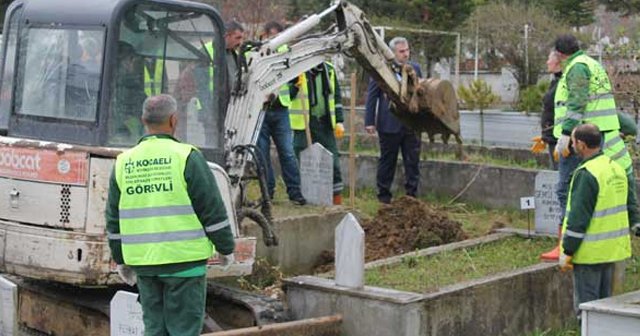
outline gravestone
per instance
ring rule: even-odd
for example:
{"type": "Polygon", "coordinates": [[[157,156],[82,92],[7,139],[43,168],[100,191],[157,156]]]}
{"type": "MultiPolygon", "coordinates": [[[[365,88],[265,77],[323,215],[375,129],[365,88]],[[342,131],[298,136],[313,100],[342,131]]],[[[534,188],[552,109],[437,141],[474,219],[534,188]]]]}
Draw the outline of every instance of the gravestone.
{"type": "Polygon", "coordinates": [[[560,206],[556,194],[558,178],[558,171],[541,171],[536,175],[535,182],[535,229],[536,233],[544,233],[557,235],[558,231],[558,225],[560,224],[561,218],[560,206]]]}
{"type": "Polygon", "coordinates": [[[300,153],[300,167],[301,189],[302,194],[309,204],[331,206],[333,203],[333,160],[332,153],[326,149],[319,143],[315,143],[300,153]]]}
{"type": "MultiPolygon", "coordinates": [[[[187,110],[186,131],[184,135],[185,140],[184,142],[190,143],[196,145],[205,145],[205,129],[203,121],[200,120],[199,112],[201,108],[198,108],[197,98],[193,97],[190,101],[187,106],[187,110]]],[[[218,145],[216,144],[207,144],[210,145],[218,145]]]]}
{"type": "Polygon", "coordinates": [[[138,294],[125,291],[118,291],[111,300],[110,305],[110,336],[144,336],[144,325],[142,317],[142,310],[141,305],[137,302],[138,294]]]}
{"type": "Polygon", "coordinates": [[[365,237],[364,231],[359,224],[356,218],[349,212],[342,220],[335,230],[335,258],[336,274],[335,279],[336,285],[353,288],[362,288],[364,285],[365,237]]]}
{"type": "Polygon", "coordinates": [[[17,285],[1,276],[0,277],[0,335],[5,336],[10,336],[17,335],[17,322],[16,318],[17,312],[17,285]]]}

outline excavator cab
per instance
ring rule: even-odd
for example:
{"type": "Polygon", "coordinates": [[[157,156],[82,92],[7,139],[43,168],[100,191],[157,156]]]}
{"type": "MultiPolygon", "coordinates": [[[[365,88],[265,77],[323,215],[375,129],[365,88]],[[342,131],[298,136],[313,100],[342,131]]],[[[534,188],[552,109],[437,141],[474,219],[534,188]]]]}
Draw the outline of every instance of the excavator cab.
{"type": "Polygon", "coordinates": [[[83,285],[101,285],[118,282],[107,243],[104,213],[110,175],[117,154],[137,143],[144,131],[140,119],[144,100],[151,95],[169,94],[177,99],[179,112],[177,138],[198,147],[208,159],[225,203],[238,248],[246,253],[236,253],[238,262],[225,271],[212,265],[209,276],[250,274],[255,254],[255,239],[239,236],[228,176],[221,166],[224,159],[224,124],[227,90],[222,20],[212,7],[197,3],[169,0],[15,0],[7,11],[3,37],[0,71],[0,234],[6,244],[0,244],[0,271],[40,279],[83,285]]]}
{"type": "Polygon", "coordinates": [[[172,94],[178,102],[181,116],[177,137],[200,148],[211,161],[222,162],[225,100],[227,90],[224,67],[223,25],[219,16],[211,7],[194,3],[175,1],[95,0],[91,1],[75,0],[52,1],[44,0],[18,0],[9,8],[5,26],[0,104],[0,130],[10,136],[15,137],[103,147],[130,147],[137,142],[143,131],[140,119],[142,104],[146,97],[162,93],[172,94]]]}

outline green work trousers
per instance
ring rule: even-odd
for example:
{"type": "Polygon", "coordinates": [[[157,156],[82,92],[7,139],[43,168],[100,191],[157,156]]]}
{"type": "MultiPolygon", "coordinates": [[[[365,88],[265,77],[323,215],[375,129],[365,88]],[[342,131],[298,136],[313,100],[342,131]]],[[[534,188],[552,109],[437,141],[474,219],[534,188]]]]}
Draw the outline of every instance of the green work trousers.
{"type": "MultiPolygon", "coordinates": [[[[336,195],[341,193],[343,189],[343,181],[341,176],[339,154],[333,128],[330,122],[324,118],[317,119],[319,118],[312,117],[310,120],[310,126],[312,142],[318,142],[333,154],[333,194],[336,195]]],[[[299,161],[301,151],[307,148],[307,142],[305,130],[294,130],[294,152],[299,161]]]]}
{"type": "Polygon", "coordinates": [[[206,299],[206,279],[204,275],[195,277],[169,277],[147,276],[138,276],[137,281],[143,313],[143,318],[145,329],[144,336],[196,336],[201,334],[204,319],[206,299]]]}

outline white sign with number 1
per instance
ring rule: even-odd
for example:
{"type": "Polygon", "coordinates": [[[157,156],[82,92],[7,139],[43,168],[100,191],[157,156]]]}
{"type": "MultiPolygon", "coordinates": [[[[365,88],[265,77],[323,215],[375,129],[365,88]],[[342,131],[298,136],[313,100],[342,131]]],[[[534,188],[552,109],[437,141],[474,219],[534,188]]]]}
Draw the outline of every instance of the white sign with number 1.
{"type": "Polygon", "coordinates": [[[534,209],[535,209],[535,198],[533,197],[521,197],[520,200],[520,204],[521,210],[534,209]]]}

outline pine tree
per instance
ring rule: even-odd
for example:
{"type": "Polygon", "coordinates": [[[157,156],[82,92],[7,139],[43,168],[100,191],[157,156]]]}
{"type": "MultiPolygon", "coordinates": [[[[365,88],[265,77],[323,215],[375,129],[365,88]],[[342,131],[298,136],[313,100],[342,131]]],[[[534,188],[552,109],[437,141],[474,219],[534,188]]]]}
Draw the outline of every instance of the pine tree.
{"type": "Polygon", "coordinates": [[[561,1],[551,0],[551,8],[556,15],[561,19],[571,26],[576,28],[588,25],[595,21],[594,12],[597,5],[596,0],[565,0],[561,1]]]}

